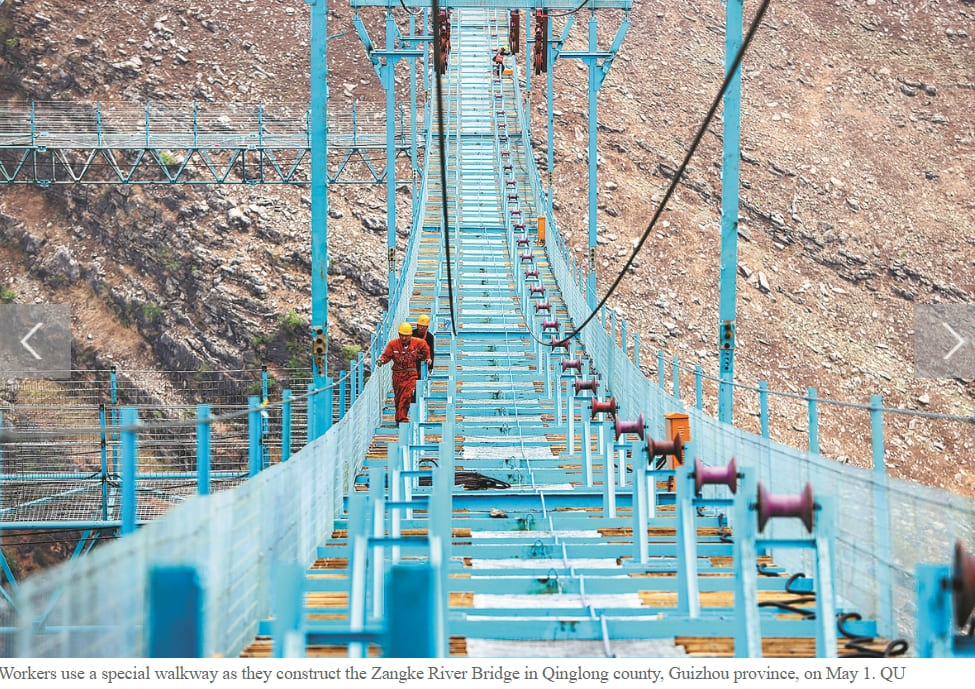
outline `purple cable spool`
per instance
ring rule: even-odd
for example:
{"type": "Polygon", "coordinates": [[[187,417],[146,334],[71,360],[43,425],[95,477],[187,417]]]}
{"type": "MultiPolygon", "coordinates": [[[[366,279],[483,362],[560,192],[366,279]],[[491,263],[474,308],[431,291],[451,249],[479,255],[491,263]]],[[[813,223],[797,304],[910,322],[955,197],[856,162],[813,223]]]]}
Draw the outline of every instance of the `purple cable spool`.
{"type": "Polygon", "coordinates": [[[560,348],[565,349],[567,353],[569,350],[569,338],[558,339],[553,335],[549,343],[554,352],[555,348],[560,348]]]}
{"type": "Polygon", "coordinates": [[[511,192],[507,194],[507,197],[509,201],[517,201],[519,197],[518,193],[516,192],[511,192]]]}
{"type": "MultiPolygon", "coordinates": [[[[715,467],[704,465],[700,458],[695,458],[694,478],[695,484],[695,493],[700,494],[701,490],[704,485],[716,485],[720,484],[727,485],[734,495],[737,489],[737,475],[736,460],[733,456],[730,461],[726,466],[720,467],[715,467]]],[[[676,437],[681,437],[679,432],[676,437]]]]}
{"type": "Polygon", "coordinates": [[[522,223],[515,223],[513,226],[515,230],[523,232],[525,231],[525,225],[522,221],[522,223]]]}
{"type": "Polygon", "coordinates": [[[529,287],[530,293],[530,297],[535,297],[533,296],[538,295],[539,297],[544,296],[545,291],[545,287],[540,285],[531,285],[529,287]]]}
{"type": "MultiPolygon", "coordinates": [[[[509,211],[511,215],[516,215],[521,216],[522,211],[518,208],[514,208],[516,209],[510,209],[510,211],[509,211]]],[[[510,170],[510,166],[507,166],[506,169],[510,170]]]]}
{"type": "Polygon", "coordinates": [[[607,413],[615,419],[618,410],[615,397],[608,397],[605,401],[601,401],[595,398],[592,399],[591,404],[591,419],[595,419],[597,414],[602,413],[607,413]]]}
{"type": "Polygon", "coordinates": [[[529,238],[525,237],[517,237],[516,242],[517,246],[527,246],[531,243],[530,242],[529,238]]]}
{"type": "Polygon", "coordinates": [[[641,413],[636,421],[623,421],[618,418],[615,419],[614,427],[616,441],[625,433],[634,433],[638,435],[640,440],[644,440],[645,436],[644,423],[644,415],[641,413]]]}
{"type": "Polygon", "coordinates": [[[954,591],[955,619],[958,627],[962,629],[975,610],[975,558],[970,553],[966,552],[961,542],[956,540],[954,558],[952,584],[954,591]]]}
{"type": "Polygon", "coordinates": [[[671,456],[675,458],[675,464],[683,465],[683,448],[684,442],[681,434],[679,431],[671,441],[655,441],[651,436],[647,435],[647,452],[649,458],[671,456]]]}
{"type": "Polygon", "coordinates": [[[525,269],[525,279],[532,278],[539,279],[539,273],[537,268],[525,269]]]}
{"type": "Polygon", "coordinates": [[[551,314],[551,304],[547,300],[543,302],[536,302],[535,307],[536,315],[539,311],[543,310],[551,314]]]}
{"type": "Polygon", "coordinates": [[[758,517],[758,527],[759,533],[763,530],[768,520],[773,517],[795,517],[800,519],[809,533],[813,531],[815,504],[811,483],[806,483],[802,493],[795,495],[775,495],[769,493],[761,482],[759,482],[756,509],[758,517]]]}
{"type": "Polygon", "coordinates": [[[522,263],[526,261],[532,262],[534,259],[533,255],[529,250],[529,252],[521,254],[520,258],[522,263]]]}
{"type": "Polygon", "coordinates": [[[587,380],[577,377],[574,379],[574,386],[575,394],[578,395],[583,390],[588,390],[592,392],[595,397],[598,387],[598,379],[594,375],[591,379],[587,380]]]}
{"type": "Polygon", "coordinates": [[[561,323],[557,320],[543,320],[541,326],[542,324],[542,331],[554,329],[557,333],[560,327],[561,323]]]}
{"type": "Polygon", "coordinates": [[[576,359],[562,359],[560,363],[561,365],[561,369],[563,373],[568,369],[573,369],[577,371],[581,372],[582,362],[581,357],[576,359]]]}

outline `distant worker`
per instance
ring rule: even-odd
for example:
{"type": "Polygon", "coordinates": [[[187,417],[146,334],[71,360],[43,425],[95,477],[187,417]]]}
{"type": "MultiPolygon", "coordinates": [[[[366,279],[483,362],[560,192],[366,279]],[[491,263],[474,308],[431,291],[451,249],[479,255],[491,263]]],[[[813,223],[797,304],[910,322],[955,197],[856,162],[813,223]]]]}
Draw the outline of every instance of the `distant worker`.
{"type": "MultiPolygon", "coordinates": [[[[429,330],[430,317],[426,314],[418,316],[416,325],[412,331],[412,337],[425,341],[429,348],[431,362],[428,366],[428,375],[432,366],[432,362],[435,357],[435,340],[434,336],[429,330]]],[[[420,376],[422,362],[418,361],[416,365],[417,369],[418,377],[420,376]]]]}
{"type": "Polygon", "coordinates": [[[393,361],[392,375],[395,403],[395,423],[409,422],[408,412],[418,376],[417,367],[421,361],[425,361],[429,369],[432,364],[431,353],[426,341],[412,337],[413,327],[404,321],[398,328],[398,337],[390,341],[377,361],[377,365],[384,365],[389,362],[393,361]]]}
{"type": "Polygon", "coordinates": [[[502,74],[504,65],[504,57],[511,54],[508,45],[500,46],[493,57],[493,62],[499,78],[502,74]]]}

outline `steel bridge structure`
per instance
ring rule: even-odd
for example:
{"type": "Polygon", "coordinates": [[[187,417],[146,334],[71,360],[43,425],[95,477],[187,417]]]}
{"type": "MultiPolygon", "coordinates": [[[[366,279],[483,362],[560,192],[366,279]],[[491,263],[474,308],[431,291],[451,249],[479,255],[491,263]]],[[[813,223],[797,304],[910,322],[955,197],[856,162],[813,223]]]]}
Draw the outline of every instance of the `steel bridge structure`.
{"type": "MultiPolygon", "coordinates": [[[[655,382],[641,372],[641,341],[607,308],[571,338],[595,304],[595,96],[628,27],[629,1],[595,0],[585,5],[591,40],[585,52],[561,51],[575,15],[562,19],[563,35],[545,40],[549,67],[556,58],[583,60],[589,71],[591,243],[586,272],[565,245],[530,141],[525,89],[531,80],[518,53],[496,72],[489,58],[506,41],[511,11],[526,5],[469,0],[450,3],[451,51],[442,79],[445,110],[441,129],[429,97],[421,119],[397,118],[392,85],[396,61],[428,59],[430,16],[400,34],[392,12],[427,8],[416,1],[354,0],[352,8],[387,8],[385,47],[376,48],[361,22],[356,27],[387,90],[383,167],[371,181],[393,185],[398,152],[420,170],[410,234],[397,269],[390,251],[390,307],[369,349],[373,361],[398,324],[429,313],[436,338],[435,364],[420,382],[407,424],[392,421],[390,369],[376,366],[367,382],[362,356],[337,381],[324,376],[327,245],[327,151],[354,152],[366,139],[343,140],[327,125],[324,4],[312,4],[312,96],[309,108],[261,109],[247,115],[196,111],[164,136],[147,108],[138,127],[109,126],[111,108],[84,109],[88,138],[62,138],[36,107],[0,124],[3,183],[94,181],[138,183],[309,183],[313,192],[312,375],[275,394],[266,387],[224,406],[203,405],[161,418],[147,406],[103,399],[73,406],[89,416],[71,423],[34,423],[18,403],[0,407],[0,531],[61,527],[123,536],[49,571],[17,583],[0,556],[8,584],[0,601],[0,648],[4,655],[73,657],[373,655],[400,657],[787,655],[830,657],[854,654],[972,655],[971,640],[962,633],[975,606],[975,505],[972,500],[890,477],[885,469],[884,415],[890,412],[876,395],[862,410],[869,426],[871,469],[840,463],[819,454],[816,391],[802,398],[810,429],[808,449],[789,448],[769,439],[768,389],[734,383],[733,245],[722,244],[722,267],[731,255],[730,309],[720,315],[719,419],[703,412],[704,373],[694,370],[694,395],[682,395],[680,362],[657,354],[655,382]],[[88,447],[92,466],[38,470],[27,457],[40,444],[88,447]],[[761,433],[750,433],[727,422],[735,389],[759,400],[761,433]],[[176,434],[192,449],[179,469],[150,460],[156,447],[172,447],[176,434]],[[621,16],[611,47],[597,45],[596,11],[621,16]],[[70,506],[83,493],[90,498],[84,515],[47,520],[45,510],[70,506]]],[[[728,2],[731,49],[741,37],[741,2],[728,2]]],[[[578,3],[561,0],[547,10],[579,11],[578,3]]],[[[725,111],[725,126],[737,127],[735,105],[725,111]]],[[[737,198],[721,214],[737,219],[737,198]]],[[[970,417],[941,420],[971,425],[970,417]]]]}

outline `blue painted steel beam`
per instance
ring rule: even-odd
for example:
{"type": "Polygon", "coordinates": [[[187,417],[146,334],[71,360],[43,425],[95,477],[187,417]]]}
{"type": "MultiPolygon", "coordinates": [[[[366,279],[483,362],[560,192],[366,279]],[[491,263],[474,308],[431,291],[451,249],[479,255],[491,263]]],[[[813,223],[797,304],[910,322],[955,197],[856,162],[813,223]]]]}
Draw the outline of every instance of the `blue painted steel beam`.
{"type": "Polygon", "coordinates": [[[137,505],[136,500],[136,482],[135,478],[137,467],[137,435],[135,427],[138,422],[137,410],[132,407],[122,408],[121,423],[124,429],[121,434],[122,476],[121,501],[121,535],[125,536],[134,532],[136,528],[137,505]]]}
{"type": "Polygon", "coordinates": [[[156,567],[149,572],[148,591],[147,649],[149,658],[197,658],[202,656],[204,647],[203,590],[197,571],[192,567],[156,567]]]}
{"type": "MultiPolygon", "coordinates": [[[[734,350],[736,345],[736,301],[738,210],[740,155],[741,72],[740,64],[729,84],[725,95],[723,113],[722,199],[719,289],[719,400],[718,419],[726,423],[733,423],[734,350]]],[[[742,0],[728,0],[726,4],[725,55],[726,73],[731,68],[743,42],[742,29],[742,0]]]]}
{"type": "MultiPolygon", "coordinates": [[[[306,0],[311,7],[310,56],[310,130],[312,167],[311,174],[311,342],[313,385],[320,390],[326,385],[328,340],[328,252],[327,235],[328,223],[327,128],[328,106],[327,19],[327,0],[306,0]]],[[[309,425],[308,442],[312,441],[325,432],[323,405],[317,399],[308,412],[317,416],[309,425]]]]}

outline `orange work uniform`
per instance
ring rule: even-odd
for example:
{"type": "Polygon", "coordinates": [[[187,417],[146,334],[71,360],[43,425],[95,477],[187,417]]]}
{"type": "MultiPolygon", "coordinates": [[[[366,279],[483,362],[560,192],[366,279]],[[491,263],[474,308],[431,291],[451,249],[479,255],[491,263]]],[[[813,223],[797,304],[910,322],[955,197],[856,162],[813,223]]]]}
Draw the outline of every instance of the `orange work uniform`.
{"type": "Polygon", "coordinates": [[[392,360],[392,379],[395,401],[395,419],[397,423],[409,421],[408,412],[418,377],[417,368],[419,362],[431,359],[431,355],[429,347],[425,341],[411,336],[406,346],[398,336],[389,342],[379,360],[380,365],[392,360]]]}

